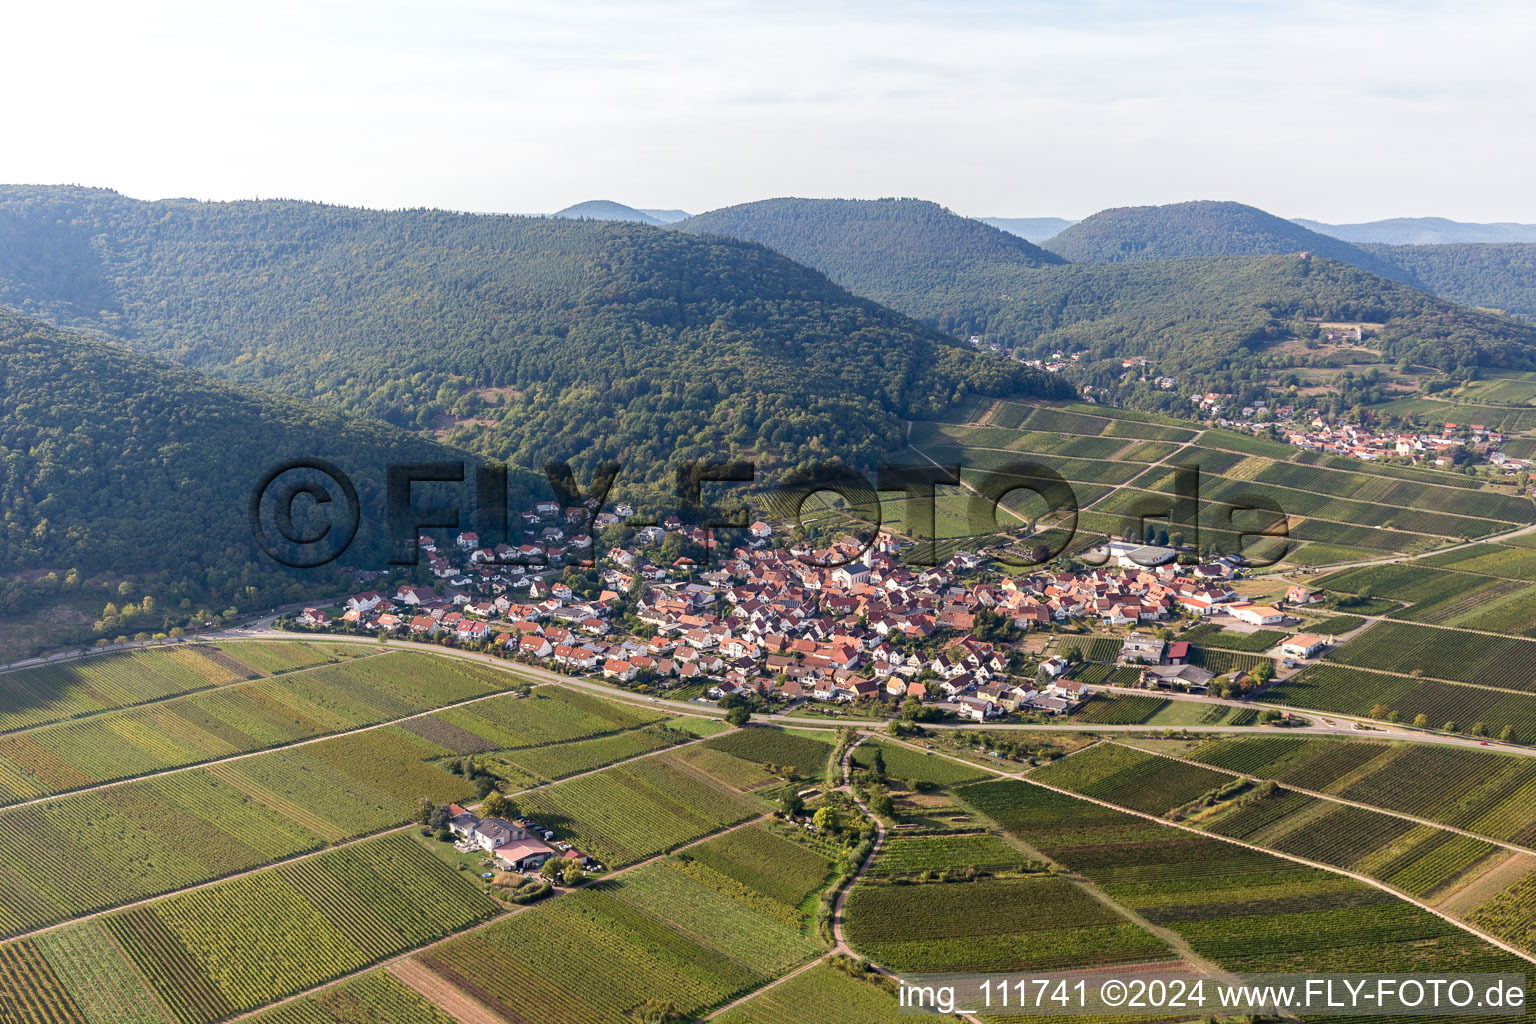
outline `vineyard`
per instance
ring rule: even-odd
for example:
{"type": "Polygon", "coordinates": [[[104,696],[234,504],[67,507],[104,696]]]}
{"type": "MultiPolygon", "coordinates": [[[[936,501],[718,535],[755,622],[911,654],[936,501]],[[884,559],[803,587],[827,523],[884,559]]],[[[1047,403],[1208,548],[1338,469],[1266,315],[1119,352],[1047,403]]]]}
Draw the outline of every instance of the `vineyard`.
{"type": "Polygon", "coordinates": [[[1282,970],[1339,971],[1481,970],[1523,972],[1524,961],[1503,952],[1451,924],[1364,883],[1100,807],[1014,779],[975,784],[960,791],[967,802],[1063,864],[1086,875],[1118,901],[1178,934],[1198,952],[1228,970],[1256,972],[1282,970]]]}
{"type": "Polygon", "coordinates": [[[0,732],[113,710],[267,675],[273,671],[308,666],[336,660],[331,645],[314,645],[295,642],[272,645],[281,649],[265,660],[255,648],[266,648],[268,644],[231,644],[226,649],[199,644],[96,655],[73,661],[7,672],[0,676],[0,732]]]}
{"type": "Polygon", "coordinates": [[[1432,556],[1423,560],[1425,564],[1467,572],[1531,581],[1536,581],[1536,549],[1505,544],[1494,544],[1488,543],[1432,556]]]}
{"type": "Polygon", "coordinates": [[[474,791],[466,782],[429,762],[449,752],[395,725],[220,764],[201,771],[238,790],[253,803],[291,819],[332,843],[404,823],[414,816],[423,795],[438,803],[469,799],[474,791]]]}
{"type": "Polygon", "coordinates": [[[691,847],[679,854],[680,859],[698,862],[725,876],[781,902],[788,907],[798,908],[810,894],[821,889],[832,866],[830,859],[803,843],[786,838],[760,825],[752,825],[730,831],[708,841],[691,847]]]}
{"type": "Polygon", "coordinates": [[[1339,664],[1407,674],[1416,670],[1437,678],[1536,693],[1536,641],[1525,640],[1391,622],[1379,622],[1356,637],[1325,655],[1326,659],[1339,664]]]}
{"type": "Polygon", "coordinates": [[[1031,774],[1041,782],[1150,813],[1162,814],[1230,781],[1230,775],[1111,743],[1102,743],[1054,762],[1031,774]]]}
{"type": "Polygon", "coordinates": [[[893,970],[970,971],[1052,969],[1164,959],[1173,955],[1166,945],[1069,881],[1054,876],[911,885],[861,884],[855,887],[846,904],[846,934],[852,947],[893,970]]]}
{"type": "Polygon", "coordinates": [[[621,760],[673,746],[679,740],[654,729],[643,729],[590,739],[530,748],[516,752],[507,758],[510,762],[537,777],[557,779],[608,765],[621,760]]]}
{"type": "Polygon", "coordinates": [[[1168,706],[1172,702],[1164,698],[1136,695],[1101,693],[1096,694],[1072,713],[1073,721],[1091,724],[1141,724],[1168,706]]]}
{"type": "Polygon", "coordinates": [[[746,892],[726,892],[706,884],[667,860],[607,883],[577,891],[419,955],[420,962],[448,982],[472,994],[507,1019],[595,1024],[637,1019],[642,1006],[668,1004],[685,1020],[751,989],[822,951],[783,921],[754,910],[746,892]]]}
{"type": "Polygon", "coordinates": [[[413,653],[390,653],[253,681],[134,708],[102,713],[80,721],[45,726],[0,736],[0,804],[47,796],[379,723],[502,690],[508,677],[484,668],[413,653]]]}
{"type": "Polygon", "coordinates": [[[707,741],[704,746],[727,753],[742,759],[766,765],[774,765],[792,768],[797,778],[816,779],[825,775],[831,751],[831,742],[789,732],[774,727],[754,726],[717,736],[707,741]]]}
{"type": "Polygon", "coordinates": [[[986,873],[1021,872],[1030,866],[1031,859],[1001,838],[988,834],[973,834],[929,836],[895,836],[889,839],[869,873],[871,877],[907,877],[920,875],[926,872],[964,871],[970,867],[986,873]]]}
{"type": "Polygon", "coordinates": [[[828,966],[817,966],[754,997],[743,1005],[716,1018],[718,1024],[806,1024],[809,1020],[821,1024],[897,1024],[905,1018],[898,1014],[898,1005],[894,996],[870,983],[828,966]]]}
{"type": "Polygon", "coordinates": [[[0,945],[0,970],[12,978],[4,988],[26,1006],[5,1019],[79,1021],[83,1024],[165,1021],[154,1003],[168,1007],[175,1024],[205,1024],[256,1007],[448,934],[495,913],[498,908],[465,880],[409,839],[391,836],[331,852],[52,931],[35,938],[0,945]]]}
{"type": "Polygon", "coordinates": [[[879,750],[885,764],[887,777],[911,784],[928,783],[941,788],[986,777],[990,774],[981,768],[934,754],[915,750],[902,744],[874,741],[861,744],[855,751],[855,761],[860,767],[869,768],[873,763],[875,751],[879,750]]]}
{"type": "Polygon", "coordinates": [[[704,745],[692,745],[677,752],[676,756],[729,786],[744,791],[751,791],[783,783],[783,778],[768,769],[767,765],[744,759],[704,745]]]}
{"type": "Polygon", "coordinates": [[[614,702],[564,687],[538,687],[530,698],[507,697],[440,712],[430,717],[489,743],[491,749],[510,750],[586,738],[631,729],[666,717],[664,712],[614,702]]]}
{"type": "Polygon", "coordinates": [[[1328,664],[1315,665],[1265,691],[1265,702],[1312,710],[1367,717],[1378,704],[1404,722],[1411,722],[1422,713],[1432,727],[1442,727],[1449,723],[1458,729],[1469,729],[1480,721],[1493,736],[1509,725],[1519,739],[1536,736],[1536,695],[1414,678],[1328,664]]]}
{"type": "Polygon", "coordinates": [[[762,813],[765,806],[709,777],[671,755],[661,754],[547,787],[519,799],[519,806],[609,866],[622,866],[662,852],[762,813]]]}
{"type": "Polygon", "coordinates": [[[248,798],[237,789],[197,771],[166,776],[0,812],[0,934],[10,934],[216,878],[321,846],[321,838],[248,798]]]}
{"type": "Polygon", "coordinates": [[[1429,745],[1389,745],[1377,742],[1289,738],[1229,738],[1206,743],[1188,756],[1203,763],[1408,814],[1505,841],[1526,844],[1536,843],[1536,760],[1499,753],[1429,745]]]}
{"type": "Polygon", "coordinates": [[[456,1024],[456,1019],[434,1005],[383,970],[376,970],[249,1018],[252,1024],[456,1024]]]}

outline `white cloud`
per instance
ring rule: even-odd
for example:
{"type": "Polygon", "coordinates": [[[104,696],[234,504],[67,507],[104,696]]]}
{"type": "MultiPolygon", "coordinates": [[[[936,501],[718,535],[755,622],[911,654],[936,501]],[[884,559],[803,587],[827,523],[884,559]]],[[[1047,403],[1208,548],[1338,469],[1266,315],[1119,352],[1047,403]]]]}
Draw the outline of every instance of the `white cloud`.
{"type": "Polygon", "coordinates": [[[379,206],[432,205],[481,210],[542,211],[591,197],[697,210],[774,195],[923,195],[970,214],[1082,215],[1106,206],[1208,198],[1235,198],[1281,213],[1336,221],[1419,214],[1536,221],[1536,201],[1524,186],[1536,150],[1530,46],[1536,13],[1518,2],[1426,3],[915,3],[573,2],[553,4],[269,3],[242,8],[184,3],[40,5],[10,13],[0,84],[8,98],[0,180],[82,181],[145,197],[286,195],[379,206]]]}

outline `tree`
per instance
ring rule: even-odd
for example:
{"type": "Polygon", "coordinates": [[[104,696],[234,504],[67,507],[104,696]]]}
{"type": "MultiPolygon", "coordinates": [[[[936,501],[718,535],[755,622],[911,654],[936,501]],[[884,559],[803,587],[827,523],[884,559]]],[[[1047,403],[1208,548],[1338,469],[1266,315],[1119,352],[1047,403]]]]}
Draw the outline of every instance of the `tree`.
{"type": "Polygon", "coordinates": [[[1472,735],[1480,737],[1484,737],[1488,735],[1488,728],[1486,723],[1480,721],[1475,723],[1472,728],[1472,735]]]}
{"type": "Polygon", "coordinates": [[[1385,719],[1390,710],[1383,703],[1378,703],[1373,705],[1368,714],[1371,718],[1379,720],[1385,719]]]}
{"type": "Polygon", "coordinates": [[[781,800],[781,808],[787,817],[798,817],[804,814],[804,801],[799,793],[791,789],[786,791],[781,800]]]}
{"type": "Polygon", "coordinates": [[[440,833],[449,829],[451,815],[447,806],[439,805],[434,807],[426,823],[433,831],[440,833]]]}
{"type": "Polygon", "coordinates": [[[1415,727],[1422,728],[1428,728],[1429,724],[1429,720],[1426,714],[1420,713],[1415,716],[1412,723],[1415,727]]]}
{"type": "Polygon", "coordinates": [[[830,806],[823,806],[814,813],[812,820],[816,828],[825,833],[834,834],[841,830],[840,817],[836,809],[830,806]]]}
{"type": "Polygon", "coordinates": [[[513,813],[512,805],[500,792],[493,789],[486,796],[481,805],[481,814],[485,817],[506,817],[513,813]]]}
{"type": "Polygon", "coordinates": [[[869,801],[871,810],[880,817],[889,818],[894,815],[894,802],[889,793],[882,790],[874,794],[869,801]]]}
{"type": "Polygon", "coordinates": [[[751,720],[751,713],[748,707],[744,705],[737,705],[729,710],[724,719],[731,725],[737,727],[745,726],[751,720]]]}
{"type": "Polygon", "coordinates": [[[886,765],[881,748],[877,746],[874,749],[874,754],[872,762],[872,769],[877,778],[884,780],[887,775],[886,765]]]}
{"type": "Polygon", "coordinates": [[[429,797],[423,796],[420,801],[417,818],[418,822],[423,825],[429,825],[435,806],[429,797]]]}
{"type": "Polygon", "coordinates": [[[1505,725],[1499,734],[1499,738],[1502,742],[1511,743],[1517,742],[1517,735],[1512,725],[1505,725]]]}

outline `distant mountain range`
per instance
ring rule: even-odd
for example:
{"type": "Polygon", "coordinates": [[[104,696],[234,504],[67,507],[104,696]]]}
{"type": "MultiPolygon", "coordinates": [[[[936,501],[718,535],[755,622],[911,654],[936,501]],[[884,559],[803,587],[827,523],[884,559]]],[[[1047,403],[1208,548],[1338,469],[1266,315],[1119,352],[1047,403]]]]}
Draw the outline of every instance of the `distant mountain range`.
{"type": "Polygon", "coordinates": [[[1460,222],[1438,217],[1398,218],[1352,224],[1330,224],[1297,218],[1292,222],[1314,231],[1353,243],[1374,243],[1396,245],[1431,245],[1465,243],[1536,243],[1536,225],[1505,222],[1493,223],[1460,222]]]}
{"type": "Polygon", "coordinates": [[[556,212],[551,216],[570,219],[608,220],[643,223],[658,226],[678,222],[690,216],[686,211],[672,209],[639,209],[609,200],[594,200],[579,203],[556,212]]]}
{"type": "Polygon", "coordinates": [[[572,205],[551,215],[558,218],[585,220],[605,220],[642,223],[658,226],[670,222],[656,213],[669,213],[678,211],[647,211],[634,208],[617,202],[606,200],[591,200],[572,205]]]}
{"type": "Polygon", "coordinates": [[[1059,233],[1078,221],[1054,217],[1036,217],[1032,218],[1012,217],[983,217],[978,219],[988,224],[1037,244],[1059,233]]]}

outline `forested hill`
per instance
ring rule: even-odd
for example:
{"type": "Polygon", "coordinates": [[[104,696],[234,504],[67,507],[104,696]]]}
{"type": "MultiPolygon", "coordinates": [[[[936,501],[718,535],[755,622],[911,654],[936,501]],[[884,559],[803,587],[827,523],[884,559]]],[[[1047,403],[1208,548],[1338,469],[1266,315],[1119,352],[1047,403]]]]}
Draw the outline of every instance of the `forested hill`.
{"type": "MultiPolygon", "coordinates": [[[[958,336],[977,334],[1020,355],[1046,357],[1058,350],[1084,352],[1079,375],[1100,385],[1121,375],[1120,358],[1151,355],[1159,372],[1183,377],[1194,373],[1205,387],[1226,391],[1249,380],[1266,379],[1290,358],[1272,355],[1268,349],[1314,319],[1386,323],[1379,335],[1385,358],[1449,369],[1462,365],[1529,367],[1536,338],[1528,325],[1461,308],[1403,284],[1321,255],[1252,255],[1078,264],[1043,263],[1020,249],[983,246],[973,224],[930,203],[774,200],[700,215],[680,225],[685,230],[734,234],[782,247],[798,259],[826,270],[840,283],[958,336]],[[972,240],[969,248],[945,241],[956,236],[972,240]]],[[[1147,396],[1158,403],[1178,398],[1176,391],[1147,396]]],[[[1298,236],[1306,232],[1277,218],[1269,218],[1298,236]]],[[[1318,235],[1323,247],[1345,245],[1318,235]]]]}
{"type": "Polygon", "coordinates": [[[785,198],[751,203],[698,215],[674,226],[681,231],[759,242],[822,271],[842,286],[957,336],[984,333],[998,296],[988,291],[995,282],[1012,280],[1018,272],[1063,264],[1063,260],[1020,237],[949,211],[935,203],[910,199],[857,200],[785,198]]]}
{"type": "MultiPolygon", "coordinates": [[[[382,521],[386,463],[397,461],[461,461],[465,454],[370,421],[361,421],[219,380],[0,309],[0,564],[0,611],[20,615],[26,602],[10,605],[18,579],[52,571],[62,580],[73,568],[87,579],[106,573],[113,582],[133,578],[132,597],[154,592],[162,602],[184,598],[217,609],[293,600],[295,575],[282,571],[253,544],[248,512],[250,496],[266,469],[289,459],[319,457],[346,471],[357,488],[362,513],[360,531],[341,563],[378,567],[389,558],[382,521]]],[[[532,479],[521,475],[512,482],[517,495],[541,495],[532,479]]]]}
{"type": "Polygon", "coordinates": [[[1362,245],[1364,249],[1399,266],[1419,279],[1434,294],[1459,303],[1499,310],[1536,321],[1536,243],[1462,243],[1458,244],[1362,245]]]}
{"type": "Polygon", "coordinates": [[[679,230],[759,242],[819,270],[856,293],[878,298],[893,279],[925,279],[937,287],[984,264],[996,263],[1013,266],[1060,264],[1063,260],[1020,237],[977,220],[956,215],[936,203],[914,199],[865,200],[777,198],[725,208],[697,215],[675,225],[679,230]]]}
{"type": "Polygon", "coordinates": [[[535,469],[548,458],[617,459],[628,467],[620,485],[640,481],[670,488],[668,460],[742,454],[786,461],[874,457],[900,439],[902,418],[928,416],[967,393],[1059,397],[1066,388],[1057,378],[953,344],[951,339],[838,287],[819,274],[761,246],[619,222],[461,215],[436,211],[379,212],[288,201],[205,204],[188,201],[139,202],[102,189],[0,188],[0,303],[119,336],[132,345],[198,368],[418,429],[440,428],[453,439],[535,469]]]}
{"type": "Polygon", "coordinates": [[[1198,201],[1159,206],[1114,208],[1096,213],[1042,243],[1043,247],[1075,263],[1102,263],[1248,255],[1285,254],[1305,251],[1346,262],[1372,273],[1411,284],[1418,283],[1402,269],[1355,246],[1246,205],[1233,202],[1198,201]]]}
{"type": "MultiPolygon", "coordinates": [[[[1133,262],[1048,268],[1011,276],[977,292],[1017,296],[990,306],[992,329],[1016,337],[1024,354],[1082,350],[1090,382],[1106,386],[1122,373],[1117,359],[1130,356],[1150,356],[1154,372],[1178,375],[1186,385],[1240,391],[1244,381],[1271,379],[1287,366],[1303,365],[1314,353],[1274,350],[1287,339],[1316,332],[1307,320],[1382,323],[1371,341],[1385,360],[1446,369],[1476,365],[1536,369],[1536,326],[1453,304],[1338,261],[1313,256],[1291,255],[1133,262]]],[[[1127,398],[1142,405],[1173,402],[1178,394],[1172,391],[1127,398]]],[[[1326,348],[1314,356],[1327,359],[1326,348]]]]}

